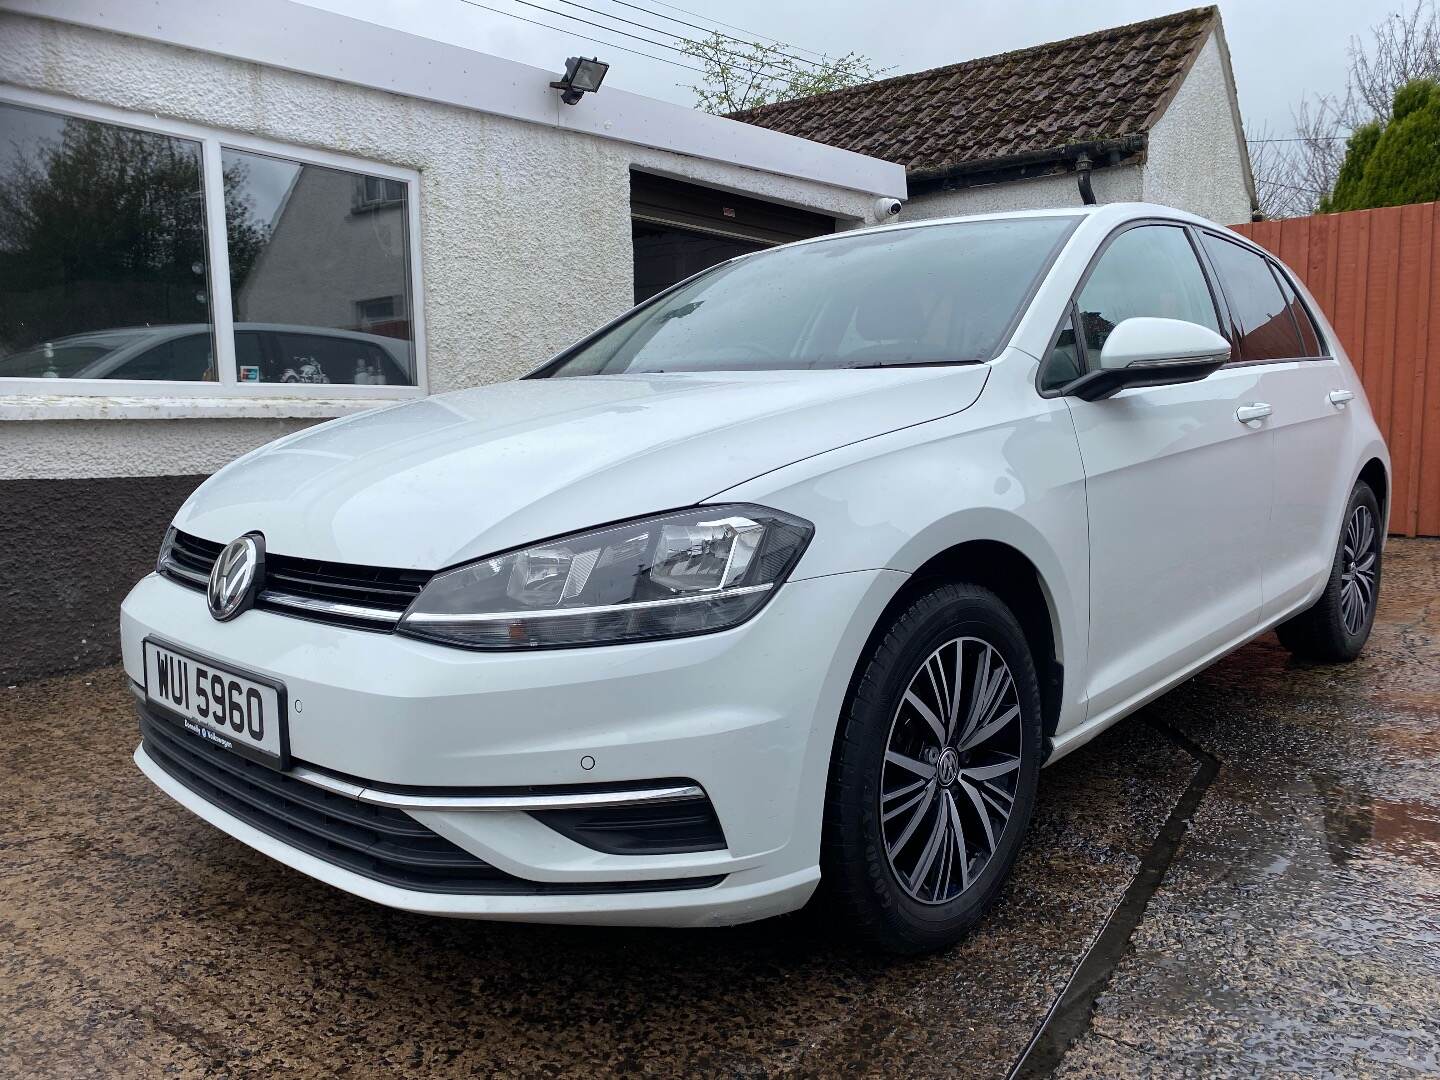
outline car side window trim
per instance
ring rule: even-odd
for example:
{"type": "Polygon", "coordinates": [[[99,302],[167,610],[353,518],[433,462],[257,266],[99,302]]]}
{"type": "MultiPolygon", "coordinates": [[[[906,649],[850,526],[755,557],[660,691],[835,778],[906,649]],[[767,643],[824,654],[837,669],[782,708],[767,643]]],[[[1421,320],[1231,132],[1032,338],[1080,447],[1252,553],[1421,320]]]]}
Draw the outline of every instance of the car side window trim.
{"type": "Polygon", "coordinates": [[[1058,320],[1035,376],[1035,385],[1038,395],[1047,398],[1062,396],[1060,388],[1045,389],[1044,378],[1050,354],[1054,350],[1068,318],[1075,329],[1078,359],[1082,365],[1082,374],[1091,370],[1088,347],[1080,328],[1078,299],[1088,283],[1098,264],[1118,237],[1133,229],[1151,226],[1177,227],[1186,238],[1197,261],[1209,292],[1222,333],[1231,342],[1232,350],[1236,348],[1236,340],[1231,334],[1222,332],[1231,325],[1228,303],[1219,288],[1217,279],[1211,274],[1208,262],[1191,224],[1180,220],[1157,217],[1147,217],[1122,223],[1107,234],[1086,266],[1058,320]]]}
{"type": "Polygon", "coordinates": [[[1187,232],[1212,292],[1221,324],[1221,334],[1231,343],[1232,359],[1226,362],[1226,366],[1233,366],[1238,362],[1234,358],[1239,356],[1240,336],[1233,308],[1223,287],[1219,270],[1202,241],[1202,230],[1192,226],[1187,226],[1187,232]]]}

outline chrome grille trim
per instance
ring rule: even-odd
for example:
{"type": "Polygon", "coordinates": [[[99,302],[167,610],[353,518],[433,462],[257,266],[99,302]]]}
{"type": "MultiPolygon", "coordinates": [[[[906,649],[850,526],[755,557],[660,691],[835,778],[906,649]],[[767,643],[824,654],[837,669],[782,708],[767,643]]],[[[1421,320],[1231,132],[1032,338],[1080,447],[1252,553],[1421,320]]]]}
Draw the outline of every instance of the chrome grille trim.
{"type": "Polygon", "coordinates": [[[673,785],[644,789],[575,792],[548,794],[454,796],[408,794],[359,785],[304,766],[295,765],[286,774],[300,781],[365,803],[409,811],[529,812],[551,810],[608,808],[705,798],[704,789],[697,785],[673,785]]]}
{"type": "Polygon", "coordinates": [[[375,623],[386,629],[393,629],[398,625],[400,614],[390,610],[307,597],[267,589],[261,591],[256,598],[257,606],[286,608],[319,616],[327,616],[336,621],[343,619],[360,619],[375,623]]]}
{"type": "MultiPolygon", "coordinates": [[[[268,552],[264,583],[256,598],[257,609],[369,631],[394,632],[403,614],[431,576],[428,572],[325,562],[268,552]]],[[[186,587],[204,592],[208,584],[209,570],[223,545],[176,530],[157,567],[158,573],[186,587]]]]}

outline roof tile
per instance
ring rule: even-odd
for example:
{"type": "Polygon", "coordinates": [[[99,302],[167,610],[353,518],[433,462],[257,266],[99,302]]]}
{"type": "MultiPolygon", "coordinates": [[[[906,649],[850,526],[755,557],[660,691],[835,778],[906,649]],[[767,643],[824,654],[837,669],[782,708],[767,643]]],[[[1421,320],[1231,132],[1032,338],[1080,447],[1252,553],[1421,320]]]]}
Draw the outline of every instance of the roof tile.
{"type": "Polygon", "coordinates": [[[1020,50],[731,114],[735,119],[903,164],[910,170],[928,172],[955,165],[1056,148],[1073,142],[1143,133],[1173,93],[1219,16],[1213,5],[1020,50]]]}

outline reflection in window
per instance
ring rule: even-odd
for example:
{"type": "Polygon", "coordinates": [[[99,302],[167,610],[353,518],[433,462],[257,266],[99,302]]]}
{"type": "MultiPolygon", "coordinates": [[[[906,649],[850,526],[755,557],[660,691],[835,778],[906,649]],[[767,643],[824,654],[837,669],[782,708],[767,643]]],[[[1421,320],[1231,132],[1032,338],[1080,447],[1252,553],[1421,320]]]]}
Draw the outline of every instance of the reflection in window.
{"type": "Polygon", "coordinates": [[[1282,273],[1275,271],[1277,279],[1281,286],[1285,299],[1299,330],[1305,357],[1318,357],[1326,355],[1321,345],[1318,330],[1309,312],[1304,306],[1291,284],[1282,273]]]}
{"type": "Polygon", "coordinates": [[[1081,359],[1072,319],[1068,314],[1061,327],[1054,344],[1047,354],[1041,379],[1041,389],[1054,390],[1064,386],[1076,379],[1083,373],[1081,359]]]}
{"type": "Polygon", "coordinates": [[[1098,367],[1099,355],[1109,335],[1122,320],[1135,317],[1157,317],[1190,321],[1219,332],[1219,325],[1213,299],[1194,251],[1182,228],[1171,226],[1143,226],[1124,231],[1104,250],[1078,298],[1084,339],[1091,367],[1098,367]]]}
{"type": "Polygon", "coordinates": [[[239,382],[416,385],[413,334],[408,291],[407,185],[401,182],[226,148],[221,156],[226,177],[234,177],[234,196],[227,198],[227,220],[238,377],[239,382]]]}
{"type": "Polygon", "coordinates": [[[211,341],[200,143],[188,140],[0,103],[0,377],[172,380],[213,380],[216,376],[211,341]]]}
{"type": "Polygon", "coordinates": [[[1204,244],[1216,267],[1237,326],[1239,361],[1251,361],[1294,358],[1305,355],[1294,320],[1267,261],[1261,256],[1241,246],[1205,233],[1204,244]]]}

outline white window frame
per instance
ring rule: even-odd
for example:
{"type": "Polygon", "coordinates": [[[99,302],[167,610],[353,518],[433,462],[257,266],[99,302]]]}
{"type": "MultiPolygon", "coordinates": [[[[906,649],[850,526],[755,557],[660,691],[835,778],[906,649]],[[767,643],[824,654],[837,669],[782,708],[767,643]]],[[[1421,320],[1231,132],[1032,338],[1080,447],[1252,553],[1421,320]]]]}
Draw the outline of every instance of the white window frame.
{"type": "Polygon", "coordinates": [[[0,85],[0,102],[189,140],[200,143],[212,333],[218,381],[17,378],[0,376],[0,396],[71,398],[81,397],[137,399],[199,398],[244,403],[272,399],[321,398],[334,401],[349,399],[401,400],[426,396],[428,388],[423,281],[420,246],[419,173],[414,170],[309,147],[303,147],[243,133],[174,120],[7,85],[0,85]],[[222,152],[226,149],[258,153],[294,161],[394,179],[407,185],[407,221],[411,321],[416,369],[416,386],[238,382],[224,207],[222,152]]]}

